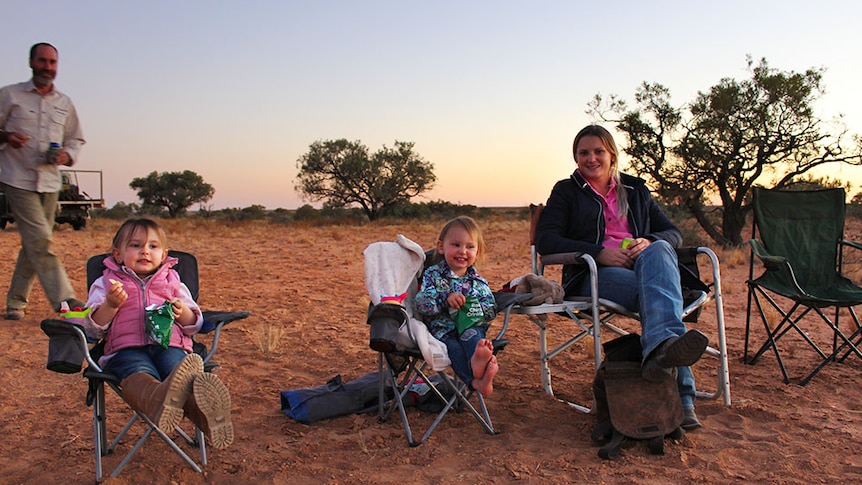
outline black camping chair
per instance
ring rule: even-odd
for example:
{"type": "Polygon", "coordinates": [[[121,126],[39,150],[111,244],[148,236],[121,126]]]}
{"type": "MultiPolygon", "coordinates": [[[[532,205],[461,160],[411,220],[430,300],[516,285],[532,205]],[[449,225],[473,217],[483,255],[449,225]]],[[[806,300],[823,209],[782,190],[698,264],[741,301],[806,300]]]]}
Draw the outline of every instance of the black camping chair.
{"type": "Polygon", "coordinates": [[[862,302],[862,289],[843,276],[844,248],[862,249],[862,244],[844,240],[845,192],[842,188],[810,191],[787,191],[755,188],[753,194],[754,213],[752,231],[745,342],[744,362],[754,365],[770,348],[776,357],[785,383],[792,382],[777,344],[789,334],[799,336],[818,356],[819,362],[812,371],[797,381],[801,385],[805,385],[830,362],[843,361],[850,353],[860,357],[859,338],[862,332],[854,307],[862,302]],[[826,325],[832,336],[832,351],[828,355],[802,326],[818,320],[826,325]],[[766,339],[753,354],[749,356],[749,342],[752,337],[751,320],[753,313],[757,313],[764,325],[766,339]],[[849,334],[840,330],[839,319],[844,308],[852,325],[849,334]],[[773,308],[781,317],[780,322],[771,325],[765,311],[773,308]],[[762,264],[764,272],[755,277],[755,266],[762,264]],[[826,309],[834,308],[834,317],[827,316],[826,309]]]}
{"type": "MultiPolygon", "coordinates": [[[[196,472],[202,472],[201,465],[207,465],[206,447],[203,432],[195,428],[194,439],[180,428],[173,430],[162,430],[144,414],[135,412],[114,439],[108,444],[105,386],[109,387],[122,398],[123,394],[118,377],[105,371],[98,365],[104,345],[89,338],[81,325],[60,319],[46,319],[41,322],[41,328],[49,338],[48,370],[72,375],[81,372],[84,361],[88,365],[83,370],[83,376],[87,379],[88,385],[86,404],[93,407],[94,443],[96,483],[103,481],[102,458],[113,453],[137,420],[142,420],[147,426],[146,430],[111,473],[112,478],[118,476],[151,434],[155,433],[196,472]],[[197,447],[200,454],[200,465],[185,452],[167,433],[177,432],[189,445],[197,447]]],[[[251,312],[223,312],[203,311],[204,323],[199,334],[212,334],[212,339],[209,351],[203,342],[194,341],[194,351],[202,356],[206,373],[212,371],[218,364],[211,360],[217,350],[220,333],[225,325],[236,320],[247,318],[251,312]]],[[[184,252],[170,250],[169,255],[180,260],[174,268],[189,289],[193,298],[197,301],[199,292],[198,263],[194,255],[184,252]]],[[[87,263],[87,288],[104,272],[104,260],[108,254],[90,257],[87,263]]]]}

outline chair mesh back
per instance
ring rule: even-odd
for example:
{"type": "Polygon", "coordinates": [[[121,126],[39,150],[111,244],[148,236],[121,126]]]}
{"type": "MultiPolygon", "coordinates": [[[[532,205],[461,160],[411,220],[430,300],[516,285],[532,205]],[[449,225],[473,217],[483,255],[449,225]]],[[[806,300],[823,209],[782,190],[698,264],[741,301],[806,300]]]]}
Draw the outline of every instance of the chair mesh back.
{"type": "MultiPolygon", "coordinates": [[[[198,263],[195,256],[189,253],[181,251],[169,250],[169,255],[178,259],[179,261],[173,268],[179,275],[181,280],[188,288],[194,300],[197,301],[199,293],[199,286],[198,263]]],[[[111,255],[106,253],[90,257],[86,264],[88,290],[95,280],[103,275],[105,268],[104,259],[111,255]]]]}
{"type": "Polygon", "coordinates": [[[798,282],[813,289],[827,287],[837,280],[837,259],[839,244],[843,236],[845,213],[845,192],[842,188],[810,191],[785,191],[756,188],[754,192],[755,223],[761,239],[769,253],[787,258],[792,263],[798,282]]]}

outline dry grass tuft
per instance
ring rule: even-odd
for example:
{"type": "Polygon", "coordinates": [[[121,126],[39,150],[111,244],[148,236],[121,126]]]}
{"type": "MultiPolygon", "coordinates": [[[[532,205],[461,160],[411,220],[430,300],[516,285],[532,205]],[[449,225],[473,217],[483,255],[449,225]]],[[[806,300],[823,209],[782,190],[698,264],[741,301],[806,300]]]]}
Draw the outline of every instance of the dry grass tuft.
{"type": "Polygon", "coordinates": [[[259,350],[264,354],[278,353],[277,352],[280,346],[281,340],[285,333],[284,328],[281,326],[270,323],[266,323],[257,327],[252,333],[253,340],[259,350]]]}

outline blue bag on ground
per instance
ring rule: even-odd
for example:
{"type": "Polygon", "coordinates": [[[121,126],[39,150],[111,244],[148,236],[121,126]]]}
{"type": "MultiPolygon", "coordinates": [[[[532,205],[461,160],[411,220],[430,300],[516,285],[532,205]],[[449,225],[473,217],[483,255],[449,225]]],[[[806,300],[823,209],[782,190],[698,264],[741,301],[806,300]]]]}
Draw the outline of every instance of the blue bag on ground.
{"type": "MultiPolygon", "coordinates": [[[[310,424],[321,420],[349,414],[377,411],[380,373],[373,372],[344,384],[340,375],[336,375],[325,384],[319,387],[281,391],[281,410],[288,416],[304,424],[310,424]]],[[[392,388],[388,385],[385,389],[387,399],[392,397],[392,388]]]]}

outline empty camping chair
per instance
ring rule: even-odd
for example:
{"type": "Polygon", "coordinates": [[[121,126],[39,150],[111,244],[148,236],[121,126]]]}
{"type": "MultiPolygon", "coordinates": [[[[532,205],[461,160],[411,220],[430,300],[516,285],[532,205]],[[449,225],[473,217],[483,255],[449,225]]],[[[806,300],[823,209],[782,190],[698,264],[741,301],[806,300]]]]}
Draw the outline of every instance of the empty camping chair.
{"type": "Polygon", "coordinates": [[[817,353],[818,363],[809,373],[796,382],[804,386],[830,362],[843,360],[851,353],[862,358],[859,347],[860,324],[854,308],[862,302],[862,289],[844,276],[844,247],[862,249],[862,245],[844,240],[845,206],[845,192],[842,188],[807,191],[787,191],[755,188],[753,192],[754,215],[752,232],[744,358],[745,363],[754,364],[771,349],[778,363],[785,383],[792,382],[779,349],[779,341],[786,341],[788,334],[802,338],[800,343],[817,353]],[[749,345],[752,338],[751,320],[754,313],[760,316],[766,333],[765,341],[749,356],[749,345]],[[812,321],[826,326],[833,342],[830,354],[820,348],[811,332],[812,321]],[[849,333],[842,331],[838,321],[844,308],[851,324],[849,333]],[[776,322],[768,317],[771,309],[777,312],[781,320],[776,322]],[[754,269],[762,264],[763,272],[757,276],[754,269]],[[835,311],[831,317],[825,312],[831,308],[835,311]]]}
{"type": "MultiPolygon", "coordinates": [[[[450,364],[445,344],[431,337],[424,323],[413,316],[413,304],[426,255],[420,246],[400,234],[394,242],[380,242],[369,245],[364,252],[365,264],[365,281],[371,302],[366,320],[370,327],[370,347],[378,352],[379,388],[379,410],[378,419],[382,422],[388,421],[394,411],[399,412],[409,446],[417,446],[428,439],[449,411],[467,409],[488,434],[496,433],[483,397],[470,389],[455,376],[446,372],[450,364]],[[437,411],[437,416],[420,439],[414,439],[407,409],[411,397],[418,397],[420,393],[427,396],[426,407],[437,411]],[[476,407],[470,400],[476,397],[476,407]]],[[[495,294],[500,314],[509,313],[514,302],[531,295],[495,294]]],[[[495,354],[509,342],[503,339],[505,326],[493,340],[495,354]]]]}
{"type": "MultiPolygon", "coordinates": [[[[516,305],[510,314],[526,315],[539,329],[540,370],[542,386],[548,394],[554,395],[551,380],[550,361],[568,348],[586,338],[592,338],[595,358],[595,368],[598,369],[602,361],[602,331],[609,330],[616,335],[627,335],[627,331],[612,321],[621,316],[639,321],[639,315],[610,300],[598,298],[597,266],[595,260],[589,255],[584,253],[538,254],[535,244],[536,228],[543,206],[531,204],[530,245],[531,268],[534,274],[543,276],[546,267],[573,264],[582,265],[590,271],[591,295],[582,297],[566,297],[562,303],[543,304],[534,306],[516,305]],[[552,315],[559,315],[573,321],[576,325],[574,333],[564,341],[549,350],[548,326],[553,324],[552,315]]],[[[731,401],[719,263],[716,255],[707,247],[676,249],[681,267],[681,280],[684,292],[683,320],[690,323],[698,318],[703,307],[709,303],[715,303],[716,332],[706,332],[718,348],[708,347],[705,354],[718,358],[716,374],[717,387],[711,391],[697,390],[697,396],[712,399],[723,398],[724,404],[729,405],[731,401]],[[708,262],[711,269],[711,282],[705,283],[699,278],[698,257],[708,262]]],[[[590,412],[592,408],[577,403],[567,402],[580,411],[590,412]]]]}
{"type": "MultiPolygon", "coordinates": [[[[111,476],[116,478],[153,432],[158,436],[196,472],[202,472],[200,465],[206,465],[207,459],[203,430],[195,429],[194,438],[180,428],[173,430],[161,429],[143,413],[135,412],[109,444],[106,403],[106,385],[122,398],[123,394],[119,379],[114,375],[104,371],[97,363],[102,354],[103,342],[95,342],[88,337],[83,327],[73,321],[77,315],[74,311],[68,319],[46,319],[41,322],[41,328],[49,338],[48,369],[61,373],[74,374],[83,371],[83,376],[87,381],[86,405],[93,407],[94,446],[96,482],[101,482],[103,478],[102,458],[113,453],[136,421],[141,420],[148,428],[112,471],[111,476]],[[187,443],[198,448],[200,455],[200,464],[190,457],[169,435],[176,431],[187,443]]],[[[217,350],[220,333],[225,325],[233,321],[246,318],[251,314],[247,312],[225,312],[203,311],[204,322],[199,334],[212,334],[212,339],[209,350],[204,343],[195,341],[194,351],[199,354],[204,362],[204,371],[209,372],[218,365],[212,358],[217,350]]],[[[199,288],[197,259],[190,253],[170,250],[169,255],[180,260],[174,268],[191,293],[192,297],[197,301],[199,288]]],[[[103,261],[109,254],[90,257],[87,263],[87,280],[88,288],[104,271],[103,261]]]]}

